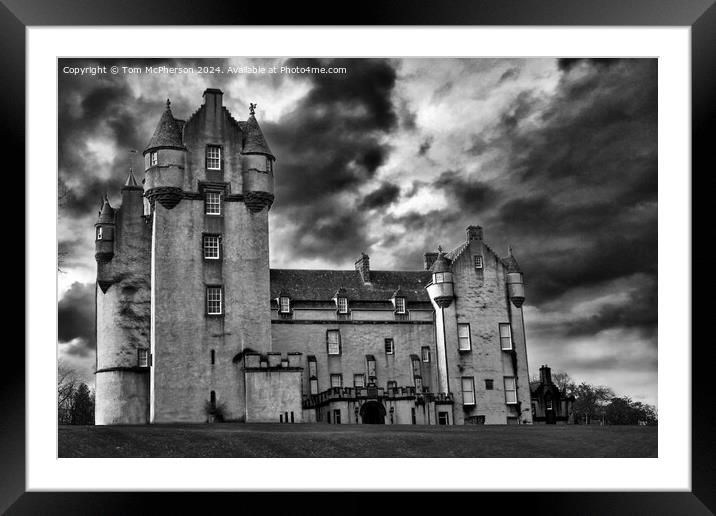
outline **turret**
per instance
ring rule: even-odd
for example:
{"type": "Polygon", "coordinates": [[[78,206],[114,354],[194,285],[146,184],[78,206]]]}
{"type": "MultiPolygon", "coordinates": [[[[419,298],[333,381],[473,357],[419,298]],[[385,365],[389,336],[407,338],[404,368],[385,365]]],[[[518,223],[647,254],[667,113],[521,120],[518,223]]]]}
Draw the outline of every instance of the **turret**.
{"type": "Polygon", "coordinates": [[[250,113],[249,117],[243,126],[243,147],[242,151],[243,167],[243,192],[246,206],[253,212],[261,211],[265,207],[270,208],[274,199],[274,168],[275,158],[269,147],[256,119],[255,114],[256,104],[251,103],[250,108],[250,113]]]}
{"type": "Polygon", "coordinates": [[[507,269],[506,279],[508,291],[508,295],[513,304],[518,308],[522,306],[525,298],[523,276],[520,268],[514,256],[513,255],[511,245],[508,249],[508,256],[505,261],[507,269]]]}
{"type": "Polygon", "coordinates": [[[183,121],[175,119],[172,114],[169,99],[167,99],[166,107],[151,139],[143,153],[145,160],[145,176],[144,191],[146,196],[153,204],[156,200],[167,209],[173,209],[181,200],[186,158],[186,148],[183,143],[182,133],[183,121]]]}
{"type": "Polygon", "coordinates": [[[438,248],[438,254],[431,268],[432,272],[432,282],[427,286],[427,290],[430,297],[437,305],[444,308],[450,306],[454,297],[453,275],[450,268],[450,263],[446,257],[440,246],[438,248]]]}
{"type": "Polygon", "coordinates": [[[111,285],[112,281],[111,276],[110,263],[114,256],[115,232],[116,227],[115,222],[115,211],[110,204],[107,195],[103,199],[97,222],[95,224],[95,258],[97,262],[97,280],[99,285],[103,292],[111,285]]]}

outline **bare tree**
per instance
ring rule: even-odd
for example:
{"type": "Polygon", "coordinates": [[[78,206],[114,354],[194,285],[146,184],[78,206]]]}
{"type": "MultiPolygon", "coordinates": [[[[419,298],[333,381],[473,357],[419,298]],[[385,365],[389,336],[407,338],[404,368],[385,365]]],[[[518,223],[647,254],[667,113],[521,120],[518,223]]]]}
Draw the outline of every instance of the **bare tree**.
{"type": "Polygon", "coordinates": [[[60,360],[58,363],[57,386],[58,390],[58,421],[61,425],[70,423],[74,396],[78,386],[78,380],[76,372],[66,361],[60,360]]]}

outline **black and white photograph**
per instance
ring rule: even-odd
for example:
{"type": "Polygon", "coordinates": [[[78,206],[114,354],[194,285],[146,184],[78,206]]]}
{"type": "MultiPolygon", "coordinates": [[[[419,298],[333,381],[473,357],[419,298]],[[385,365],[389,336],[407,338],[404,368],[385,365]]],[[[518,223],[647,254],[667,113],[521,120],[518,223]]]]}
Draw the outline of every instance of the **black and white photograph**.
{"type": "Polygon", "coordinates": [[[58,451],[59,457],[657,457],[658,404],[657,389],[657,169],[657,58],[236,58],[64,58],[58,60],[57,280],[58,284],[57,387],[58,451]]]}

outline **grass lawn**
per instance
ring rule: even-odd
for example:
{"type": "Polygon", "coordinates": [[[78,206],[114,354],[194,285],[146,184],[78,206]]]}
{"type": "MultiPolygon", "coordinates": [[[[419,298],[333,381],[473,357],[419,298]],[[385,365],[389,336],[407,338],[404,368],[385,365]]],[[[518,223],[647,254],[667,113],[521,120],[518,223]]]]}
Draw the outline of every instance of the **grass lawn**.
{"type": "Polygon", "coordinates": [[[657,457],[657,427],[633,426],[565,426],[548,425],[482,426],[413,426],[298,424],[224,424],[116,426],[60,426],[59,431],[59,457],[349,457],[657,457]]]}

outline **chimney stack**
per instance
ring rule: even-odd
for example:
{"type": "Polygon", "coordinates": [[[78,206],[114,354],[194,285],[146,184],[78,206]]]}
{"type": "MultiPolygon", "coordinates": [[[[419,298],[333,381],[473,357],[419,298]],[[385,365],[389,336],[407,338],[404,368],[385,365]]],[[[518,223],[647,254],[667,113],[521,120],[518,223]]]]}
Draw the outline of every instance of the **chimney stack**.
{"type": "Polygon", "coordinates": [[[204,91],[203,95],[204,99],[204,104],[207,110],[215,112],[222,109],[222,102],[223,94],[222,90],[213,88],[209,88],[204,91]]]}
{"type": "Polygon", "coordinates": [[[552,384],[551,373],[551,368],[546,365],[542,365],[540,368],[540,379],[542,384],[546,385],[550,385],[552,384]]]}
{"type": "Polygon", "coordinates": [[[370,283],[370,273],[369,256],[362,252],[360,257],[355,263],[355,269],[359,272],[364,283],[370,283]]]}
{"type": "Polygon", "coordinates": [[[466,228],[467,241],[478,240],[482,241],[483,237],[483,229],[481,226],[471,225],[466,228]]]}

